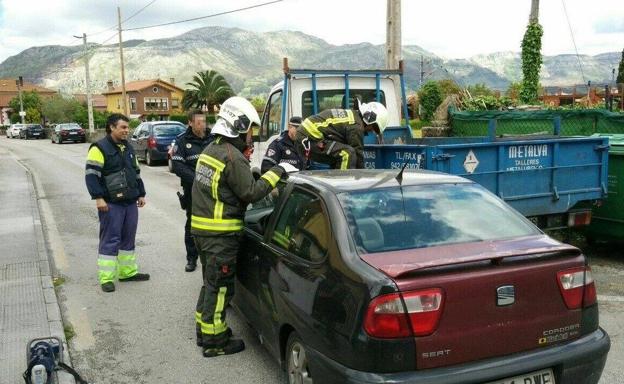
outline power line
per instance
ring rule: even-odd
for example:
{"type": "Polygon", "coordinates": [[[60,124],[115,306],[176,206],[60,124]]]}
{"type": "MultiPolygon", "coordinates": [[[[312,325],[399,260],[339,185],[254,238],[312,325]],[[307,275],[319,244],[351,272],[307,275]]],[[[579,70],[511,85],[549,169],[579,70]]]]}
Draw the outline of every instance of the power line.
{"type": "Polygon", "coordinates": [[[219,16],[251,9],[260,7],[280,2],[284,0],[275,0],[273,1],[267,2],[250,6],[227,11],[209,15],[187,19],[182,20],[178,21],[164,23],[153,25],[139,27],[124,29],[124,31],[130,31],[151,28],[170,25],[187,22],[219,16]]]}
{"type": "Polygon", "coordinates": [[[561,0],[566,18],[571,36],[572,40],[575,50],[579,65],[584,84],[586,81],[584,74],[580,57],[578,51],[573,32],[566,8],[565,1],[561,0]]]}

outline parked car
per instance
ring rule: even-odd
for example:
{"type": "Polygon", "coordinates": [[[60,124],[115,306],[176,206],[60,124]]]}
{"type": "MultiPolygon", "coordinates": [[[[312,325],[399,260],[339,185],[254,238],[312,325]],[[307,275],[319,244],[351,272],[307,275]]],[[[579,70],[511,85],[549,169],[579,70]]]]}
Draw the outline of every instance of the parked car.
{"type": "Polygon", "coordinates": [[[176,136],[185,131],[187,127],[183,124],[175,121],[154,121],[150,122],[142,122],[135,130],[130,141],[139,160],[144,160],[148,166],[154,165],[156,161],[160,161],[167,160],[167,154],[172,142],[176,136]]]}
{"type": "Polygon", "coordinates": [[[7,129],[6,133],[8,138],[19,138],[21,128],[25,125],[21,124],[13,124],[7,129]]]}
{"type": "Polygon", "coordinates": [[[65,123],[61,124],[57,124],[52,128],[50,136],[52,143],[56,143],[61,144],[64,142],[72,141],[73,142],[86,142],[86,137],[85,130],[76,123],[65,123]]]}
{"type": "Polygon", "coordinates": [[[19,134],[19,138],[28,140],[29,139],[45,139],[45,133],[42,126],[39,124],[27,124],[21,128],[19,134]]]}
{"type": "Polygon", "coordinates": [[[399,178],[397,170],[303,171],[280,182],[279,195],[252,206],[245,215],[244,237],[237,263],[236,293],[233,303],[255,329],[269,352],[282,363],[289,383],[519,383],[594,384],[599,381],[610,346],[609,336],[599,327],[596,290],[588,262],[579,249],[550,238],[510,206],[478,184],[461,177],[426,171],[405,171],[399,178]]]}

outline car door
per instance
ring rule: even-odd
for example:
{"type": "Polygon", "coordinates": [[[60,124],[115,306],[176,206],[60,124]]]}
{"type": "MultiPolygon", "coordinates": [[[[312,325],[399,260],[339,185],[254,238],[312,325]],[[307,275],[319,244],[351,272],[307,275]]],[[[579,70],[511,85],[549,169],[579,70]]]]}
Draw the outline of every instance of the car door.
{"type": "Polygon", "coordinates": [[[291,324],[304,339],[310,336],[310,331],[313,327],[316,297],[319,287],[323,286],[326,279],[328,245],[332,243],[331,227],[325,206],[320,196],[296,185],[287,197],[283,197],[280,212],[275,212],[274,225],[266,235],[265,242],[259,251],[258,278],[260,285],[258,292],[260,330],[275,351],[279,351],[279,338],[280,324],[285,322],[291,324]]]}
{"type": "Polygon", "coordinates": [[[148,123],[141,123],[135,130],[131,140],[131,145],[133,146],[136,156],[140,159],[145,160],[145,153],[147,146],[147,136],[148,128],[147,130],[148,123]]]}

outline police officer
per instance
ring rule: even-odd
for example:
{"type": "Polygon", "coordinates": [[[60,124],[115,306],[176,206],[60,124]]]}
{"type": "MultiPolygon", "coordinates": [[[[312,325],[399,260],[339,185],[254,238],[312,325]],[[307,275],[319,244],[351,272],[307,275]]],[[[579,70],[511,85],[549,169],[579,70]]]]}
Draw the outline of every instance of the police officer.
{"type": "Polygon", "coordinates": [[[207,133],[205,115],[199,110],[192,110],[188,112],[188,127],[186,131],[176,137],[176,141],[172,156],[173,170],[176,175],[180,177],[180,181],[183,191],[183,195],[179,196],[181,205],[186,212],[186,220],[184,230],[184,239],[186,250],[186,255],[187,263],[185,267],[185,272],[191,272],[196,269],[198,254],[191,233],[191,229],[192,187],[195,176],[195,169],[199,156],[206,146],[210,143],[212,136],[207,133]]]}
{"type": "Polygon", "coordinates": [[[298,127],[300,126],[302,121],[301,117],[294,116],[289,120],[288,129],[281,134],[280,137],[273,141],[269,146],[266,152],[261,165],[261,171],[264,172],[268,171],[271,167],[283,162],[290,164],[295,168],[299,170],[304,170],[306,167],[306,160],[304,156],[297,147],[294,142],[298,127]]]}
{"type": "Polygon", "coordinates": [[[337,169],[364,168],[363,149],[363,138],[366,132],[374,131],[381,139],[383,132],[387,125],[388,113],[384,105],[375,101],[359,105],[357,110],[335,109],[328,109],[305,119],[297,130],[295,141],[301,153],[309,153],[312,159],[316,161],[329,164],[337,169]],[[306,138],[308,142],[309,148],[304,145],[306,138]]]}
{"type": "Polygon", "coordinates": [[[252,124],[260,124],[260,119],[255,109],[247,99],[239,97],[231,97],[222,104],[218,115],[218,119],[211,131],[215,138],[204,150],[198,160],[192,192],[192,208],[191,229],[202,265],[204,283],[201,289],[195,313],[197,337],[197,343],[203,347],[203,356],[208,357],[237,353],[245,348],[243,340],[231,338],[231,331],[226,322],[226,309],[234,294],[234,287],[237,253],[240,245],[244,214],[248,204],[258,201],[268,194],[275,187],[284,171],[283,167],[275,166],[263,174],[259,179],[255,180],[250,169],[249,161],[243,154],[247,146],[245,137],[252,124]]]}
{"type": "Polygon", "coordinates": [[[129,132],[128,118],[121,114],[111,114],[107,120],[106,137],[91,145],[87,157],[85,175],[85,181],[91,197],[96,203],[100,225],[100,239],[98,253],[98,276],[103,292],[115,292],[114,280],[118,277],[120,281],[149,281],[150,275],[146,273],[138,273],[135,250],[135,239],[138,221],[138,208],[145,206],[145,190],[138,163],[132,147],[127,140],[129,132]]]}

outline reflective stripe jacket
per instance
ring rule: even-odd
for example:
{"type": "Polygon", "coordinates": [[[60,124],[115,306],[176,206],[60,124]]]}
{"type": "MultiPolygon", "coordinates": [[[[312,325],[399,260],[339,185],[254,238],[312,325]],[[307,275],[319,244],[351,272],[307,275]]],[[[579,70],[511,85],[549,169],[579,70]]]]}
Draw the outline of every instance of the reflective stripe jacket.
{"type": "Polygon", "coordinates": [[[281,135],[270,144],[263,158],[261,166],[261,171],[264,172],[268,171],[271,167],[283,162],[289,163],[300,170],[304,170],[306,167],[306,162],[304,157],[299,154],[295,145],[288,135],[288,131],[284,131],[281,135]]]}
{"type": "Polygon", "coordinates": [[[248,204],[260,200],[269,193],[275,187],[283,172],[281,167],[273,167],[259,178],[255,180],[249,166],[249,162],[232,142],[234,140],[218,135],[215,140],[203,151],[198,160],[192,191],[192,203],[191,234],[202,236],[212,236],[241,231],[243,227],[243,218],[248,204]]]}
{"type": "Polygon", "coordinates": [[[321,140],[334,141],[348,145],[354,148],[357,156],[356,165],[357,168],[363,168],[364,163],[363,154],[363,150],[364,124],[358,111],[339,109],[327,109],[315,115],[310,116],[303,121],[301,126],[308,137],[313,140],[321,140]]]}
{"type": "Polygon", "coordinates": [[[190,193],[195,176],[195,170],[197,162],[201,153],[212,140],[212,136],[207,135],[203,138],[196,136],[193,132],[190,126],[186,131],[176,137],[175,145],[173,151],[172,160],[174,173],[179,177],[185,194],[190,193]]]}
{"type": "Polygon", "coordinates": [[[126,140],[116,144],[108,134],[106,137],[91,145],[87,157],[85,172],[85,180],[87,187],[92,199],[103,198],[108,202],[109,198],[108,192],[103,177],[125,168],[128,186],[133,189],[132,198],[128,199],[127,204],[136,201],[136,198],[146,196],[144,185],[140,176],[140,170],[136,156],[132,147],[126,140]]]}

